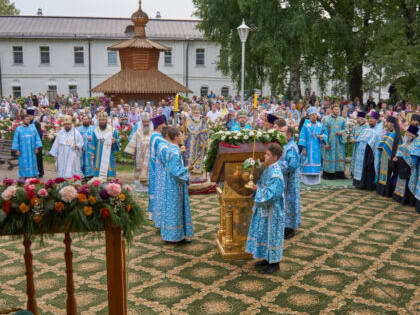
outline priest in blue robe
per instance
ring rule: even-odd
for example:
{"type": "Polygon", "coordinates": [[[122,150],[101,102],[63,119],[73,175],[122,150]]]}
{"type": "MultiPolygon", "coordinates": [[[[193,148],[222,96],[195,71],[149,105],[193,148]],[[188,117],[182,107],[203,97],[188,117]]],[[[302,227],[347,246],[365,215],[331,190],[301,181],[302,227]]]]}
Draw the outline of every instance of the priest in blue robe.
{"type": "Polygon", "coordinates": [[[382,136],[378,130],[377,123],[380,117],[378,112],[374,111],[370,113],[368,122],[369,126],[363,129],[356,140],[355,145],[355,159],[353,173],[353,185],[359,189],[374,190],[376,189],[375,179],[378,172],[378,151],[377,149],[382,136]]]}
{"type": "Polygon", "coordinates": [[[332,107],[332,113],[324,119],[323,127],[328,136],[328,142],[325,146],[323,164],[323,178],[328,179],[345,179],[345,145],[347,139],[346,128],[346,124],[344,118],[340,116],[340,107],[338,103],[335,103],[332,107]]]}
{"type": "Polygon", "coordinates": [[[420,179],[419,181],[420,175],[420,137],[417,137],[414,141],[413,148],[410,154],[415,164],[415,170],[416,178],[409,184],[409,188],[414,195],[416,199],[416,203],[415,208],[416,208],[416,212],[420,214],[420,179]]]}
{"type": "Polygon", "coordinates": [[[385,125],[387,132],[382,138],[378,146],[378,160],[379,164],[378,169],[378,173],[376,179],[376,190],[378,194],[387,197],[391,197],[394,191],[397,177],[395,168],[396,164],[393,160],[396,155],[399,146],[401,142],[401,138],[399,124],[398,120],[394,117],[391,116],[386,119],[385,125]]]}
{"type": "Polygon", "coordinates": [[[310,107],[308,110],[309,119],[305,121],[301,130],[298,145],[301,151],[301,160],[302,158],[301,166],[302,180],[305,185],[316,185],[321,183],[321,173],[322,169],[321,165],[322,155],[322,146],[328,143],[328,138],[327,131],[322,128],[322,124],[317,121],[317,112],[315,107],[310,107]]]}
{"type": "Polygon", "coordinates": [[[89,153],[93,162],[94,172],[93,171],[94,177],[99,177],[106,182],[108,179],[116,177],[116,169],[114,153],[120,151],[120,144],[117,130],[114,130],[113,126],[108,123],[108,115],[105,111],[98,114],[98,125],[95,129],[92,135],[92,139],[89,145],[89,153]]]}
{"type": "Polygon", "coordinates": [[[73,127],[73,118],[70,116],[64,116],[63,120],[63,127],[58,133],[51,149],[49,153],[55,160],[58,177],[60,177],[68,179],[73,178],[74,175],[81,176],[81,167],[80,165],[81,151],[84,145],[83,138],[75,127],[73,127]]]}
{"type": "Polygon", "coordinates": [[[12,145],[12,151],[14,151],[18,157],[19,172],[18,173],[20,178],[23,179],[37,177],[39,174],[36,155],[41,147],[42,149],[42,143],[38,133],[34,125],[30,123],[30,116],[23,116],[23,124],[16,129],[14,135],[12,145]]]}
{"type": "Polygon", "coordinates": [[[353,145],[352,158],[350,168],[350,172],[353,177],[353,173],[355,161],[355,153],[357,150],[358,142],[356,142],[356,141],[358,137],[365,128],[369,128],[366,122],[366,113],[364,112],[357,112],[357,123],[353,129],[350,135],[350,141],[353,145]]]}
{"type": "Polygon", "coordinates": [[[95,128],[91,125],[90,118],[87,114],[82,117],[82,125],[77,129],[83,138],[84,143],[81,154],[81,169],[84,177],[89,178],[93,176],[94,172],[93,168],[92,161],[88,152],[89,150],[89,144],[92,138],[95,128]]]}
{"type": "Polygon", "coordinates": [[[415,159],[411,155],[411,153],[414,149],[414,142],[418,135],[418,128],[414,126],[410,125],[407,130],[405,135],[403,144],[398,148],[397,153],[393,160],[396,165],[397,179],[394,192],[392,198],[404,205],[416,206],[416,200],[413,194],[415,190],[415,184],[417,180],[416,163],[415,159]]]}
{"type": "Polygon", "coordinates": [[[185,167],[179,146],[183,141],[183,135],[177,128],[169,127],[167,132],[169,141],[166,159],[166,168],[167,168],[164,188],[165,196],[164,198],[165,202],[162,209],[162,213],[160,230],[162,239],[168,242],[175,242],[190,241],[194,233],[193,229],[188,190],[188,173],[194,167],[190,164],[189,168],[185,167]]]}
{"type": "Polygon", "coordinates": [[[299,150],[293,138],[294,130],[292,127],[287,127],[286,135],[288,142],[284,147],[282,156],[280,160],[283,166],[283,172],[285,187],[284,195],[285,201],[285,239],[291,239],[295,234],[295,232],[299,226],[301,221],[300,189],[300,176],[299,167],[300,165],[299,150]]]}
{"type": "MultiPolygon", "coordinates": [[[[150,137],[149,158],[149,185],[148,189],[149,195],[149,201],[148,205],[149,219],[152,220],[154,214],[155,204],[157,200],[155,194],[157,185],[162,186],[161,178],[158,178],[156,172],[156,167],[164,167],[161,165],[156,166],[158,159],[158,149],[160,142],[167,142],[162,135],[162,131],[166,124],[166,119],[164,115],[160,115],[152,119],[152,123],[154,127],[154,131],[150,137]]],[[[158,210],[155,217],[160,217],[161,210],[158,210]]],[[[160,227],[160,223],[154,226],[160,227]]],[[[161,208],[158,206],[159,209],[161,208]]]]}
{"type": "Polygon", "coordinates": [[[284,202],[283,196],[284,188],[284,181],[282,171],[282,167],[278,161],[282,154],[282,150],[279,144],[270,144],[265,154],[265,161],[266,167],[258,183],[253,188],[254,192],[254,202],[253,213],[249,229],[246,245],[246,252],[252,254],[255,259],[263,258],[254,265],[257,267],[265,267],[260,273],[267,274],[271,274],[279,270],[279,263],[282,257],[283,250],[285,223],[284,202]]]}
{"type": "Polygon", "coordinates": [[[248,112],[245,110],[239,110],[237,114],[237,121],[231,126],[230,131],[237,131],[248,130],[252,130],[252,129],[251,125],[247,123],[248,121],[248,112]]]}

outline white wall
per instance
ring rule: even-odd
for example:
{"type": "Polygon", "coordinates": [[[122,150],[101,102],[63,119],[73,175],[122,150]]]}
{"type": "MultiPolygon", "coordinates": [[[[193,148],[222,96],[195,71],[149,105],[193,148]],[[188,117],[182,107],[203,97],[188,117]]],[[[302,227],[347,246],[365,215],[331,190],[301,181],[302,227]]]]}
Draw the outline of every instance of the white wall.
{"type": "MultiPolygon", "coordinates": [[[[22,96],[32,93],[45,93],[49,85],[57,85],[58,94],[69,94],[69,84],[77,84],[79,96],[89,96],[88,40],[59,40],[45,39],[41,40],[29,39],[11,39],[9,40],[0,40],[0,58],[2,73],[2,86],[4,95],[12,94],[12,85],[20,85],[22,89],[22,96]],[[13,46],[23,46],[23,65],[13,65],[13,46]],[[40,65],[40,46],[50,46],[50,65],[40,65]],[[74,60],[74,46],[84,46],[84,65],[75,65],[74,60]]],[[[189,88],[193,91],[193,95],[199,95],[201,86],[206,86],[217,95],[221,94],[222,87],[227,86],[231,95],[235,94],[230,78],[222,76],[220,72],[216,70],[216,62],[219,52],[218,46],[205,41],[192,41],[189,48],[189,88]],[[195,48],[205,48],[205,66],[196,66],[195,48]]],[[[91,44],[92,72],[92,88],[120,70],[119,59],[117,66],[108,66],[107,48],[117,41],[97,40],[92,40],[91,44]]],[[[164,65],[164,53],[160,53],[159,70],[168,75],[181,84],[186,85],[186,51],[187,43],[183,41],[162,41],[161,43],[172,48],[173,65],[164,65]]]]}

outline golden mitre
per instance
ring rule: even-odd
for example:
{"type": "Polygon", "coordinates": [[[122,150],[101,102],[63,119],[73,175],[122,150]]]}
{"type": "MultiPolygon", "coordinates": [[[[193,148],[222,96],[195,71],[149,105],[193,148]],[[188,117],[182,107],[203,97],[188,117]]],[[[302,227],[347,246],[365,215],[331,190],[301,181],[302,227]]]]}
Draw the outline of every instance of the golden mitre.
{"type": "Polygon", "coordinates": [[[73,118],[69,115],[65,115],[62,120],[63,124],[72,124],[73,122],[73,118]]]}
{"type": "Polygon", "coordinates": [[[103,119],[107,120],[108,116],[107,112],[101,112],[99,113],[98,114],[98,119],[103,119]]]}

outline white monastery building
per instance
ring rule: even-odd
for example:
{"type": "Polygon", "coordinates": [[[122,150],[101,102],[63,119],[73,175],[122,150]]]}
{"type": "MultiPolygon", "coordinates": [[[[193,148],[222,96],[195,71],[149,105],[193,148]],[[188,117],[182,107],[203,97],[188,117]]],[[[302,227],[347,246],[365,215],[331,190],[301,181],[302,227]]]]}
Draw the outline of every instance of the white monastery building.
{"type": "MultiPolygon", "coordinates": [[[[26,96],[30,93],[48,92],[50,99],[56,94],[65,95],[77,93],[84,97],[90,96],[90,90],[120,70],[119,52],[107,50],[108,47],[132,37],[134,30],[131,19],[127,18],[65,17],[43,16],[0,16],[0,95],[26,96]]],[[[158,18],[149,20],[146,30],[148,38],[172,48],[170,52],[162,52],[159,61],[159,70],[193,91],[193,95],[207,95],[212,91],[217,95],[235,95],[234,84],[217,69],[217,61],[219,53],[219,46],[205,40],[202,33],[196,29],[199,20],[167,20],[158,18]]]]}

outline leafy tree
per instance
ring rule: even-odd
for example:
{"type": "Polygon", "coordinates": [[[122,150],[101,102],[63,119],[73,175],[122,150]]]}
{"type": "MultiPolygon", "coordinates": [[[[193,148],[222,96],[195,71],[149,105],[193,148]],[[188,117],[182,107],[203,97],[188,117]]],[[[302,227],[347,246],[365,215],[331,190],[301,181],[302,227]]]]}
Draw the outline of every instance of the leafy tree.
{"type": "Polygon", "coordinates": [[[0,0],[0,15],[19,15],[20,11],[16,8],[14,3],[12,2],[11,4],[9,0],[0,0]]]}

